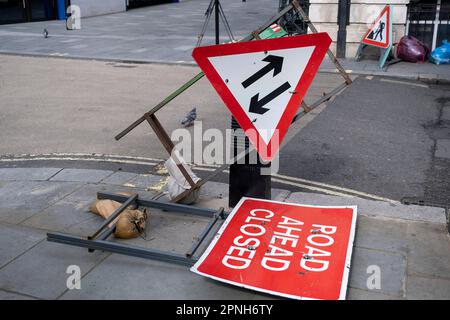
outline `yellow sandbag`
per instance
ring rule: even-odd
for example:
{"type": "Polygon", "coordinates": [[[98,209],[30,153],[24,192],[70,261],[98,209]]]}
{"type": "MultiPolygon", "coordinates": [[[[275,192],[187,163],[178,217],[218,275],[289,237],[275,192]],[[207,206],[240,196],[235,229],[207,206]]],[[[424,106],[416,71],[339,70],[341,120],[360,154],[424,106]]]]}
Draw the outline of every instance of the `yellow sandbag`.
{"type": "MultiPolygon", "coordinates": [[[[147,218],[146,208],[144,211],[134,210],[137,207],[134,205],[130,205],[115,219],[109,224],[110,229],[116,223],[116,229],[114,235],[118,238],[128,239],[136,237],[143,233],[145,229],[147,218]]],[[[123,204],[114,200],[104,199],[102,200],[96,200],[90,207],[90,211],[106,219],[123,204]]]]}
{"type": "Polygon", "coordinates": [[[114,234],[116,238],[128,239],[137,237],[142,234],[145,230],[147,220],[148,216],[145,208],[144,211],[136,210],[126,210],[119,216],[119,220],[116,224],[116,229],[114,234]]]}

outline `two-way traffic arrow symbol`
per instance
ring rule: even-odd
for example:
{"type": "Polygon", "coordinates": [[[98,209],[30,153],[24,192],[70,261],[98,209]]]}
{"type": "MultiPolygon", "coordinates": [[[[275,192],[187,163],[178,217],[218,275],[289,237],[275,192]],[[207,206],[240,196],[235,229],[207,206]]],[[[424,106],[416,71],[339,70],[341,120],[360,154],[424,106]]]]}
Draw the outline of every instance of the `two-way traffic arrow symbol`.
{"type": "Polygon", "coordinates": [[[260,100],[259,99],[259,93],[255,95],[251,98],[249,109],[250,112],[259,114],[263,114],[270,110],[270,109],[262,107],[290,88],[292,86],[288,83],[290,82],[285,82],[285,83],[260,100]]]}
{"type": "MultiPolygon", "coordinates": [[[[273,77],[279,74],[282,70],[283,62],[284,58],[279,56],[270,55],[265,58],[261,61],[268,62],[270,63],[244,81],[243,80],[242,85],[245,89],[273,70],[273,77]]],[[[270,109],[262,107],[280,95],[291,87],[290,82],[286,82],[260,100],[259,99],[259,93],[253,96],[251,99],[249,107],[249,112],[260,114],[263,114],[270,110],[270,109]]]]}

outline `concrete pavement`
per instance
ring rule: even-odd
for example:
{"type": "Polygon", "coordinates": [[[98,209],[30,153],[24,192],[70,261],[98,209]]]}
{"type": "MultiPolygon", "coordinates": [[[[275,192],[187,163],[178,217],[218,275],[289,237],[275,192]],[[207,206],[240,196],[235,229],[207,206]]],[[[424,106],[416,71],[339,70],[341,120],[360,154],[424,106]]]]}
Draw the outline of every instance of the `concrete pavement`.
{"type": "MultiPolygon", "coordinates": [[[[135,9],[126,12],[82,19],[82,30],[66,31],[64,21],[50,21],[5,25],[0,26],[0,53],[88,59],[96,59],[123,62],[157,63],[194,64],[191,54],[203,25],[209,0],[189,0],[180,2],[135,9]],[[45,27],[49,32],[49,38],[45,39],[42,33],[45,27]]],[[[353,59],[341,60],[344,67],[349,73],[367,75],[392,76],[418,80],[450,82],[450,65],[416,64],[403,62],[390,66],[385,72],[379,69],[375,60],[364,60],[357,62],[353,59]]],[[[278,8],[278,1],[268,0],[249,1],[229,0],[222,4],[225,13],[235,38],[239,39],[247,35],[276,13],[278,8]]],[[[213,19],[210,20],[202,45],[215,44],[213,19]]],[[[320,68],[322,72],[335,73],[335,66],[326,59],[320,68]]],[[[222,23],[221,25],[221,42],[229,41],[222,23]]]]}
{"type": "MultiPolygon", "coordinates": [[[[103,220],[87,211],[90,203],[95,199],[96,191],[128,191],[138,192],[142,198],[150,198],[152,194],[147,188],[159,182],[164,176],[147,175],[103,170],[61,168],[0,168],[0,235],[2,245],[0,249],[0,299],[244,299],[248,300],[274,298],[207,279],[189,272],[186,268],[159,262],[101,252],[89,253],[83,249],[47,242],[44,234],[49,231],[58,231],[87,236],[103,220]],[[67,277],[66,270],[69,265],[79,265],[82,274],[81,290],[68,290],[66,286],[67,277]]],[[[444,210],[439,208],[410,206],[353,198],[344,198],[274,189],[273,196],[276,200],[307,204],[336,205],[358,205],[357,229],[347,299],[450,299],[450,239],[446,231],[444,210]],[[368,276],[367,267],[376,264],[381,268],[381,289],[368,290],[366,283],[368,276]]],[[[153,209],[148,225],[147,239],[121,240],[136,245],[180,252],[187,249],[193,237],[208,221],[184,216],[175,217],[153,209]]],[[[203,191],[198,205],[214,208],[227,204],[227,185],[215,182],[208,182],[203,191]]]]}

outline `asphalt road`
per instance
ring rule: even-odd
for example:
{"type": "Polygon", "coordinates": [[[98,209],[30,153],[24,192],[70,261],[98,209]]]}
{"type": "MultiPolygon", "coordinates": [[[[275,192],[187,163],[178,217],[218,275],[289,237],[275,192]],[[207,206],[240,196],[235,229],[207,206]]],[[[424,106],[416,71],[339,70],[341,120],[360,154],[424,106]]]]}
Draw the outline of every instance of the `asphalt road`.
{"type": "Polygon", "coordinates": [[[334,101],[288,144],[282,152],[281,161],[281,173],[354,189],[398,200],[406,196],[414,196],[437,202],[448,202],[450,198],[450,93],[448,86],[431,86],[415,81],[401,81],[387,78],[359,77],[347,90],[337,97],[334,101]]]}
{"type": "MultiPolygon", "coordinates": [[[[419,82],[398,81],[385,78],[359,77],[355,82],[325,108],[320,114],[312,116],[308,125],[302,120],[288,133],[294,136],[281,153],[280,173],[294,178],[293,183],[275,186],[296,190],[302,189],[297,178],[349,188],[367,193],[398,200],[405,196],[415,196],[448,201],[450,173],[448,145],[450,116],[448,87],[427,85],[419,82]]],[[[172,91],[198,72],[197,67],[148,64],[124,64],[108,62],[0,55],[0,134],[1,138],[0,155],[63,153],[106,154],[164,159],[168,156],[146,123],[118,142],[113,137],[172,91]]],[[[180,127],[180,122],[186,113],[195,106],[204,129],[217,128],[223,132],[230,124],[230,115],[206,79],[202,79],[187,93],[179,97],[157,114],[169,133],[180,127]]],[[[338,75],[318,74],[305,100],[310,103],[342,82],[338,75]]],[[[40,165],[53,166],[51,160],[44,163],[32,162],[26,166],[40,165]]],[[[132,171],[148,170],[134,165],[132,171]]],[[[216,179],[226,181],[228,177],[224,174],[216,179]]],[[[89,166],[106,166],[94,161],[89,166]]],[[[1,166],[20,165],[1,162],[1,166]]],[[[120,167],[113,164],[115,170],[120,167]]]]}

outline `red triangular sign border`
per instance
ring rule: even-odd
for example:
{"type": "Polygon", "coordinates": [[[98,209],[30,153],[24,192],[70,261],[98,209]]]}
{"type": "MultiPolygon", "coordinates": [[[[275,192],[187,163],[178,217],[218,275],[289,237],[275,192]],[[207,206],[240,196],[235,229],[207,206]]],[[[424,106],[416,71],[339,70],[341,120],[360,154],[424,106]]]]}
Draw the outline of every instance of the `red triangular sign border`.
{"type": "Polygon", "coordinates": [[[376,19],[366,33],[363,38],[362,43],[373,46],[380,47],[385,49],[388,48],[391,42],[391,29],[390,31],[391,25],[391,20],[390,7],[391,6],[387,5],[376,19]],[[375,41],[368,39],[367,38],[367,37],[372,30],[376,27],[378,23],[381,19],[387,12],[386,27],[386,32],[387,38],[385,44],[382,43],[384,42],[375,41]]]}
{"type": "Polygon", "coordinates": [[[241,106],[211,63],[208,58],[214,57],[276,50],[314,46],[315,47],[307,65],[296,86],[293,94],[277,126],[278,132],[278,136],[274,135],[267,145],[259,135],[247,135],[263,160],[268,161],[273,160],[290,125],[319,68],[332,41],[327,33],[317,33],[313,34],[293,36],[281,38],[207,46],[194,48],[193,55],[195,60],[215,89],[236,120],[244,131],[251,130],[258,131],[246,114],[243,108],[247,108],[247,106],[241,106]],[[279,143],[274,143],[273,139],[278,139],[279,143]]]}

